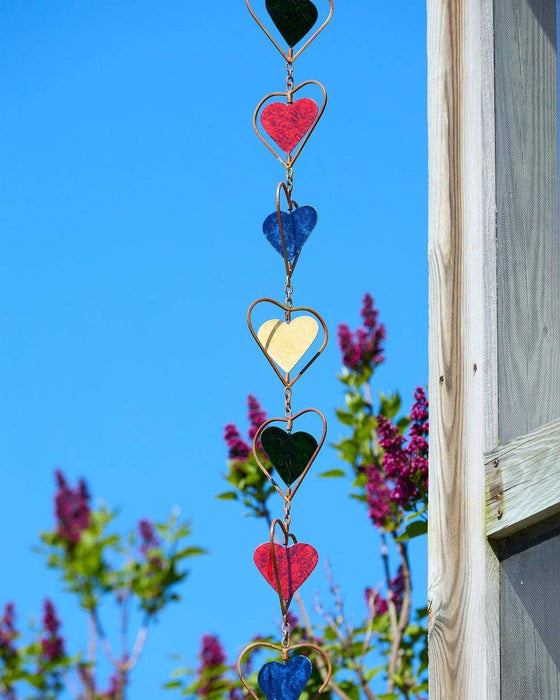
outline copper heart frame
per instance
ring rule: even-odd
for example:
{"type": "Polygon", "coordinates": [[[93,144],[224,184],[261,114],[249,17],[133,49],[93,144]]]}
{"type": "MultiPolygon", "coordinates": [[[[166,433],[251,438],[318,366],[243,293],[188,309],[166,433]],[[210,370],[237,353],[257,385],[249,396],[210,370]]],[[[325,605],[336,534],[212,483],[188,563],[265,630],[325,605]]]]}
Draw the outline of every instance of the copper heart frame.
{"type": "Polygon", "coordinates": [[[286,169],[292,168],[297,160],[301,152],[315,129],[325,110],[327,103],[327,92],[324,86],[319,82],[315,80],[309,80],[300,84],[291,91],[279,92],[271,93],[263,98],[256,107],[253,118],[253,126],[257,136],[286,169]],[[296,92],[309,85],[315,85],[319,87],[323,95],[323,101],[317,115],[302,140],[294,155],[289,153],[285,161],[264,137],[261,132],[258,125],[258,117],[266,102],[275,97],[286,97],[288,104],[296,92]]]}
{"type": "Polygon", "coordinates": [[[297,540],[295,536],[289,532],[287,528],[280,519],[276,519],[271,523],[270,534],[270,543],[271,555],[280,605],[283,618],[287,615],[293,596],[286,600],[283,599],[281,590],[281,583],[276,554],[274,546],[275,542],[275,530],[278,525],[281,529],[284,536],[284,547],[288,547],[289,540],[292,539],[293,544],[297,544],[297,540]]]}
{"type": "Polygon", "coordinates": [[[323,683],[319,690],[311,700],[316,700],[327,688],[333,676],[333,671],[331,662],[328,656],[320,647],[315,644],[309,643],[304,643],[286,647],[267,642],[253,642],[242,651],[238,659],[237,669],[241,681],[244,687],[255,700],[260,700],[260,698],[248,684],[243,673],[242,667],[246,656],[251,652],[258,648],[267,648],[281,653],[283,662],[286,662],[290,651],[295,651],[301,649],[311,649],[317,653],[321,658],[322,662],[320,671],[324,679],[323,683]]]}
{"type": "MultiPolygon", "coordinates": [[[[275,489],[286,503],[291,503],[315,460],[325,441],[327,432],[327,422],[325,416],[318,410],[314,408],[309,408],[303,410],[288,418],[272,418],[263,423],[258,429],[253,439],[252,452],[257,464],[275,489]],[[286,423],[290,430],[293,423],[300,417],[309,413],[314,413],[321,419],[323,428],[321,437],[315,450],[301,475],[295,483],[294,489],[288,486],[286,492],[283,491],[262,463],[258,455],[258,450],[257,446],[260,441],[260,437],[264,430],[272,423],[286,423]]],[[[271,532],[273,535],[273,528],[271,532]]]]}
{"type": "Polygon", "coordinates": [[[282,217],[281,204],[281,193],[284,192],[287,202],[288,211],[291,213],[295,207],[297,210],[298,204],[291,197],[291,193],[289,188],[284,182],[280,182],[277,187],[276,196],[276,209],[284,261],[288,284],[290,284],[291,277],[295,269],[301,251],[296,254],[293,263],[288,260],[282,217]]]}
{"type": "Polygon", "coordinates": [[[326,27],[328,25],[332,18],[334,10],[334,0],[329,0],[330,10],[329,8],[329,13],[325,21],[295,54],[293,52],[293,48],[289,46],[288,53],[285,52],[264,25],[253,10],[250,0],[247,0],[247,6],[250,13],[259,26],[280,53],[288,63],[293,63],[302,53],[318,36],[326,27]]]}
{"type": "Polygon", "coordinates": [[[298,380],[324,351],[328,342],[328,330],[325,322],[321,316],[314,310],[308,307],[291,307],[283,304],[271,298],[260,298],[251,304],[247,313],[247,322],[251,334],[286,389],[291,389],[298,380]],[[292,380],[290,372],[287,372],[283,375],[274,361],[269,355],[259,339],[254,329],[252,321],[252,314],[255,307],[263,303],[269,303],[276,306],[285,312],[286,321],[288,324],[293,313],[304,312],[311,314],[318,320],[322,327],[324,335],[324,339],[322,344],[315,354],[292,380]]]}

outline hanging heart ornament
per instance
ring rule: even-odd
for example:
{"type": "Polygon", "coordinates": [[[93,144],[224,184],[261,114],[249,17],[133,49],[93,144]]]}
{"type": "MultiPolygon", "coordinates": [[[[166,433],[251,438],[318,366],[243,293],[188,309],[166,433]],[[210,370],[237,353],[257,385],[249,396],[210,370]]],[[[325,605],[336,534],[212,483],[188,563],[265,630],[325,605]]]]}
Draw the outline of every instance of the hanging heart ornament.
{"type": "Polygon", "coordinates": [[[277,662],[269,662],[262,667],[258,675],[258,683],[267,700],[298,700],[306,686],[311,676],[313,668],[310,660],[305,656],[294,656],[289,661],[281,663],[277,662]]]}
{"type": "Polygon", "coordinates": [[[263,232],[268,241],[279,254],[284,257],[284,251],[282,245],[282,233],[284,237],[287,259],[293,269],[303,247],[317,224],[318,216],[316,209],[310,206],[300,206],[289,212],[280,211],[280,221],[276,211],[270,214],[263,223],[263,232]],[[282,226],[281,234],[280,226],[282,226]]]}
{"type": "Polygon", "coordinates": [[[313,435],[305,432],[294,433],[285,431],[277,426],[270,426],[262,431],[260,438],[262,448],[276,471],[287,486],[291,486],[302,474],[317,448],[317,442],[313,435]]]}
{"type": "Polygon", "coordinates": [[[266,0],[265,4],[267,11],[278,30],[290,48],[292,48],[302,40],[314,26],[318,19],[318,11],[316,6],[309,0],[266,0]]]}
{"type": "Polygon", "coordinates": [[[289,49],[286,53],[282,48],[253,10],[250,0],[247,0],[247,6],[251,15],[269,39],[287,62],[294,62],[328,25],[333,15],[334,9],[334,0],[329,0],[329,14],[323,23],[294,55],[293,49],[314,27],[318,19],[318,9],[311,0],[266,0],[265,5],[269,15],[282,37],[288,45],[289,49]]]}
{"type": "Polygon", "coordinates": [[[271,319],[262,324],[257,331],[257,338],[269,357],[271,357],[278,366],[286,372],[289,373],[301,359],[313,343],[318,334],[319,324],[312,316],[302,316],[292,319],[289,323],[278,319],[271,319]]]}
{"type": "Polygon", "coordinates": [[[332,664],[326,653],[317,645],[310,643],[303,643],[289,647],[285,647],[267,642],[254,642],[245,648],[241,653],[238,660],[237,668],[240,679],[244,687],[254,700],[260,700],[258,695],[249,685],[243,671],[246,656],[260,649],[270,649],[281,654],[282,662],[268,662],[261,669],[258,675],[258,683],[267,700],[298,700],[310,679],[312,671],[312,665],[307,656],[297,655],[290,657],[290,653],[305,650],[313,652],[322,658],[322,668],[325,669],[323,683],[311,700],[316,700],[327,688],[332,678],[332,664]]]}
{"type": "Polygon", "coordinates": [[[271,544],[267,542],[257,547],[254,553],[254,562],[260,572],[265,579],[281,597],[285,601],[289,601],[314,570],[318,562],[318,553],[311,545],[303,543],[296,543],[288,547],[277,543],[271,544]],[[278,573],[278,581],[276,575],[276,568],[278,573]]]}
{"type": "Polygon", "coordinates": [[[250,332],[277,375],[286,388],[291,388],[319,356],[323,353],[328,341],[328,330],[326,324],[320,315],[312,309],[307,307],[295,307],[291,308],[269,298],[263,298],[254,302],[248,310],[247,319],[250,332]],[[252,315],[256,306],[265,303],[272,304],[284,311],[284,316],[287,320],[275,318],[267,320],[255,331],[252,320],[252,315]],[[310,349],[318,334],[319,326],[323,331],[323,342],[319,348],[295,377],[291,378],[290,373],[310,349]],[[302,316],[292,316],[301,312],[306,314],[302,316]]]}
{"type": "Polygon", "coordinates": [[[298,158],[318,123],[325,109],[327,102],[327,92],[322,84],[314,80],[309,80],[298,85],[291,93],[285,92],[279,92],[271,93],[262,99],[255,111],[253,119],[253,126],[259,138],[270,151],[286,168],[293,167],[298,158]],[[320,107],[312,98],[303,98],[292,101],[292,97],[303,88],[310,85],[316,85],[321,91],[323,99],[320,107]],[[285,159],[271,145],[262,134],[259,125],[259,116],[262,128],[280,149],[286,154],[285,159]],[[267,104],[270,100],[276,97],[284,97],[286,102],[275,101],[267,104]]]}
{"type": "Polygon", "coordinates": [[[291,103],[273,102],[267,105],[262,111],[260,117],[263,128],[276,144],[286,153],[291,153],[310,129],[318,115],[319,107],[313,99],[307,98],[302,98],[291,103]]]}
{"type": "Polygon", "coordinates": [[[289,418],[272,418],[264,422],[257,431],[253,439],[252,451],[256,462],[263,473],[286,502],[290,502],[295,496],[321,449],[326,438],[327,430],[327,422],[323,414],[315,408],[309,408],[301,411],[289,418]],[[319,441],[307,433],[291,433],[292,426],[300,417],[313,413],[320,418],[322,425],[322,432],[319,441]],[[259,455],[263,451],[270,460],[278,473],[285,482],[284,476],[288,475],[287,492],[283,491],[263,464],[259,455]],[[273,423],[285,423],[288,428],[288,432],[275,428],[273,435],[269,432],[273,423]],[[270,452],[268,455],[265,444],[270,452]]]}

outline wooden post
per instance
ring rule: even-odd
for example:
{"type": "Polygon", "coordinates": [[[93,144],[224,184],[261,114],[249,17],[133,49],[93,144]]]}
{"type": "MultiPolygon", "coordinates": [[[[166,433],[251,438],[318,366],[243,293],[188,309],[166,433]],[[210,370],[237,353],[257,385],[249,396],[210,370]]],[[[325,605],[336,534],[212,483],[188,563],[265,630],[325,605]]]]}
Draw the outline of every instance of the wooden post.
{"type": "Polygon", "coordinates": [[[429,524],[430,700],[499,700],[499,629],[498,566],[486,539],[484,453],[497,445],[496,301],[493,30],[492,0],[428,0],[429,144],[430,390],[430,515],[429,524]]]}

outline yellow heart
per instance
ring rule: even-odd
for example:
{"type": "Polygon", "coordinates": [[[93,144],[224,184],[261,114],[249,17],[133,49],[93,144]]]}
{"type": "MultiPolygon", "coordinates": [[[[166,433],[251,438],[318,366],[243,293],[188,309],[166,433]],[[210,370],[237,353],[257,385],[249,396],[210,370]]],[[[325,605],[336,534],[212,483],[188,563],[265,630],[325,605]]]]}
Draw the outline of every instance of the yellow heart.
{"type": "Polygon", "coordinates": [[[286,372],[290,372],[311,346],[318,333],[318,322],[311,316],[301,316],[291,320],[289,323],[276,319],[269,320],[262,324],[258,331],[257,336],[266,353],[286,372]]]}

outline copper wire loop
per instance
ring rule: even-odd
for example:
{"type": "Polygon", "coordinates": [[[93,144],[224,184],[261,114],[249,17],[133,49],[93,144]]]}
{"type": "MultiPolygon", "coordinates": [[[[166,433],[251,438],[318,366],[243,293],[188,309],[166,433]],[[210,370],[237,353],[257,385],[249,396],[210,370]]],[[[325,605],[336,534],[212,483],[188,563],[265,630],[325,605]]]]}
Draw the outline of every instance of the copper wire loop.
{"type": "Polygon", "coordinates": [[[243,663],[246,656],[253,651],[259,648],[271,649],[281,654],[283,663],[289,660],[289,652],[294,652],[300,649],[311,649],[322,657],[326,667],[327,671],[324,681],[319,690],[310,700],[316,700],[327,688],[332,678],[333,674],[332,664],[326,653],[318,646],[312,643],[304,643],[286,647],[267,642],[260,641],[248,645],[241,653],[238,659],[237,668],[240,679],[243,685],[254,700],[260,700],[258,695],[254,691],[248,684],[242,670],[243,663]]]}
{"type": "Polygon", "coordinates": [[[251,304],[247,313],[247,323],[252,336],[274,370],[284,387],[291,389],[294,385],[313,363],[324,351],[328,342],[328,330],[325,322],[318,312],[308,307],[289,307],[271,298],[260,298],[251,304]],[[317,351],[293,379],[289,372],[282,374],[274,361],[269,355],[259,339],[254,329],[252,321],[252,314],[255,307],[260,304],[268,303],[276,306],[285,312],[295,313],[304,312],[312,315],[318,320],[322,327],[324,335],[323,343],[317,351]]]}
{"type": "Polygon", "coordinates": [[[276,209],[282,248],[287,279],[286,286],[286,291],[291,285],[291,277],[295,268],[299,255],[299,253],[292,264],[288,259],[283,225],[281,213],[281,192],[284,191],[287,201],[289,211],[292,211],[293,205],[291,197],[291,191],[288,184],[281,182],[277,185],[276,196],[276,209]]]}
{"type": "Polygon", "coordinates": [[[288,63],[293,63],[303,52],[318,36],[326,27],[328,25],[332,18],[334,10],[334,0],[329,0],[330,9],[327,18],[324,22],[298,51],[294,56],[293,52],[293,48],[289,48],[287,53],[283,50],[257,16],[252,8],[250,0],[247,0],[247,6],[250,13],[259,26],[280,53],[288,63]]]}
{"type": "Polygon", "coordinates": [[[327,432],[327,422],[325,417],[318,409],[312,408],[308,408],[299,412],[290,418],[272,418],[264,422],[258,429],[253,439],[252,453],[258,466],[270,482],[280,496],[288,503],[292,501],[315,460],[325,441],[327,432]],[[304,470],[293,487],[288,487],[285,493],[264,466],[259,458],[257,446],[263,431],[271,424],[277,422],[285,423],[294,422],[300,417],[309,413],[314,413],[321,419],[323,428],[321,437],[316,448],[304,470]]]}
{"type": "Polygon", "coordinates": [[[263,98],[256,107],[253,118],[253,127],[257,135],[262,142],[286,169],[292,168],[317,125],[323,114],[327,104],[327,92],[324,86],[319,82],[315,80],[309,80],[300,84],[289,92],[273,92],[263,98]],[[315,85],[319,87],[323,95],[323,101],[317,115],[293,156],[289,153],[285,161],[269,143],[262,134],[258,126],[258,116],[261,110],[267,101],[275,97],[286,97],[289,104],[289,97],[292,96],[307,85],[315,85]]]}
{"type": "Polygon", "coordinates": [[[275,547],[275,533],[276,527],[280,527],[284,535],[283,542],[283,547],[288,547],[289,541],[291,538],[293,544],[297,544],[297,540],[295,536],[289,532],[289,524],[287,525],[279,519],[275,519],[271,525],[270,532],[270,540],[271,556],[280,606],[283,617],[285,619],[287,615],[293,596],[291,596],[287,599],[284,599],[282,594],[281,583],[276,554],[275,547]]]}

